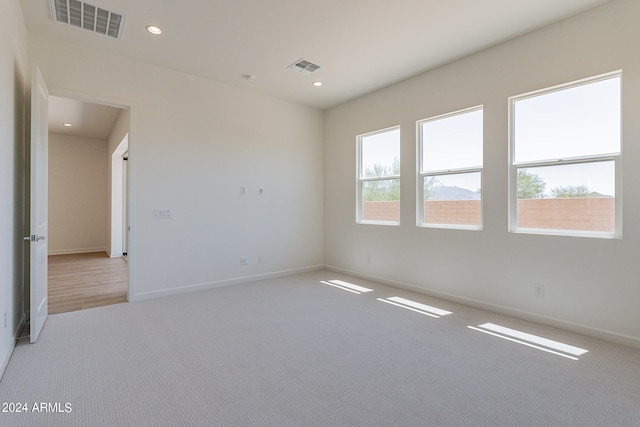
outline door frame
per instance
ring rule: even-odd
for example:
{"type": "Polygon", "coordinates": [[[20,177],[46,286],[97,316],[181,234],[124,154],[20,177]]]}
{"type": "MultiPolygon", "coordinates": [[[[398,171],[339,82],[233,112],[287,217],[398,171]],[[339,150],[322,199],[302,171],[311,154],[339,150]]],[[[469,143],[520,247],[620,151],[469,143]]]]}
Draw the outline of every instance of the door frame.
{"type": "MultiPolygon", "coordinates": [[[[129,226],[130,228],[128,246],[128,274],[127,301],[131,301],[133,295],[136,295],[135,289],[136,265],[135,221],[136,203],[135,192],[136,184],[136,171],[135,116],[136,109],[134,103],[127,100],[105,97],[94,94],[82,93],[56,87],[49,87],[49,95],[113,107],[128,110],[129,114],[128,145],[129,160],[127,202],[129,217],[129,226]]],[[[107,196],[111,199],[111,193],[107,196]]],[[[110,152],[108,156],[110,159],[110,152]]]]}
{"type": "Polygon", "coordinates": [[[123,138],[115,149],[110,155],[111,167],[111,177],[110,181],[111,187],[111,191],[109,195],[111,201],[110,218],[110,242],[109,255],[111,258],[123,256],[125,245],[125,237],[124,228],[127,224],[129,219],[127,201],[127,195],[128,185],[124,175],[126,170],[124,161],[124,157],[128,152],[128,132],[123,138]]]}

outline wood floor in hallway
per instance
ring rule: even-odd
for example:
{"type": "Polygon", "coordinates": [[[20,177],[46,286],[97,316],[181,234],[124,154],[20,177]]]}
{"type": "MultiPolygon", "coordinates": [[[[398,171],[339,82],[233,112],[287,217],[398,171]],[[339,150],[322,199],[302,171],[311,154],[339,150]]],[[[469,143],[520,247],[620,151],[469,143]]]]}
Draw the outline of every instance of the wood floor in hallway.
{"type": "Polygon", "coordinates": [[[120,303],[127,301],[128,275],[128,264],[123,258],[109,258],[105,252],[49,256],[48,279],[48,308],[49,314],[55,314],[120,303]]]}

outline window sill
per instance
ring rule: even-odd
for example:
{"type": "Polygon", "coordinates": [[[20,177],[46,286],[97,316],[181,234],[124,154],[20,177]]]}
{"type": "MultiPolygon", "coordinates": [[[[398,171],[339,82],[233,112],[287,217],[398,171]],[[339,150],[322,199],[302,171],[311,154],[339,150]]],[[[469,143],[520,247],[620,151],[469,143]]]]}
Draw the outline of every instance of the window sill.
{"type": "Polygon", "coordinates": [[[574,237],[590,238],[609,239],[611,240],[616,239],[622,239],[622,235],[614,232],[600,232],[590,231],[568,230],[545,229],[525,228],[515,228],[509,230],[510,233],[519,234],[544,235],[551,236],[574,237]]]}
{"type": "Polygon", "coordinates": [[[421,223],[416,225],[421,228],[449,229],[472,231],[482,231],[483,227],[482,226],[455,224],[437,224],[425,223],[421,223]]]}
{"type": "Polygon", "coordinates": [[[382,221],[376,221],[363,220],[355,222],[358,225],[374,225],[393,226],[400,226],[400,222],[382,221]]]}

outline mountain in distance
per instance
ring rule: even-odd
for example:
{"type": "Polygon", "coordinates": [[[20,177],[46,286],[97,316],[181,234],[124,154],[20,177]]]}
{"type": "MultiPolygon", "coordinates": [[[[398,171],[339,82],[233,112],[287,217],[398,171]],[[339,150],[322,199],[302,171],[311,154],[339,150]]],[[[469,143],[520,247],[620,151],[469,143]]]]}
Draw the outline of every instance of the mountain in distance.
{"type": "Polygon", "coordinates": [[[609,195],[605,195],[597,192],[590,192],[588,195],[588,197],[597,198],[613,198],[614,196],[609,195]]]}
{"type": "Polygon", "coordinates": [[[429,200],[480,200],[480,194],[474,191],[473,191],[455,186],[437,186],[432,192],[428,199],[429,200]]]}
{"type": "MultiPolygon", "coordinates": [[[[432,190],[432,192],[428,198],[428,200],[438,201],[449,200],[480,200],[480,193],[456,186],[438,186],[432,190]]],[[[586,195],[580,197],[589,198],[612,198],[613,196],[603,194],[596,192],[591,192],[586,195]]]]}

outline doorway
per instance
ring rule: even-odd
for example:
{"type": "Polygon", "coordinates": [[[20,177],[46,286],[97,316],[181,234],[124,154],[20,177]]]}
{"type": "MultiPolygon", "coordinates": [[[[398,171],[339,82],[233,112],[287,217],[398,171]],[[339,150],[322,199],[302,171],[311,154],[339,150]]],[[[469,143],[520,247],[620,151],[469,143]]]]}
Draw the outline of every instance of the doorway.
{"type": "Polygon", "coordinates": [[[126,179],[123,154],[128,152],[130,115],[128,108],[51,95],[49,102],[49,262],[48,275],[49,313],[53,314],[119,303],[128,301],[129,284],[128,262],[123,253],[127,238],[123,227],[128,226],[128,205],[127,201],[129,184],[126,179]],[[120,170],[114,175],[114,163],[120,170]]]}

